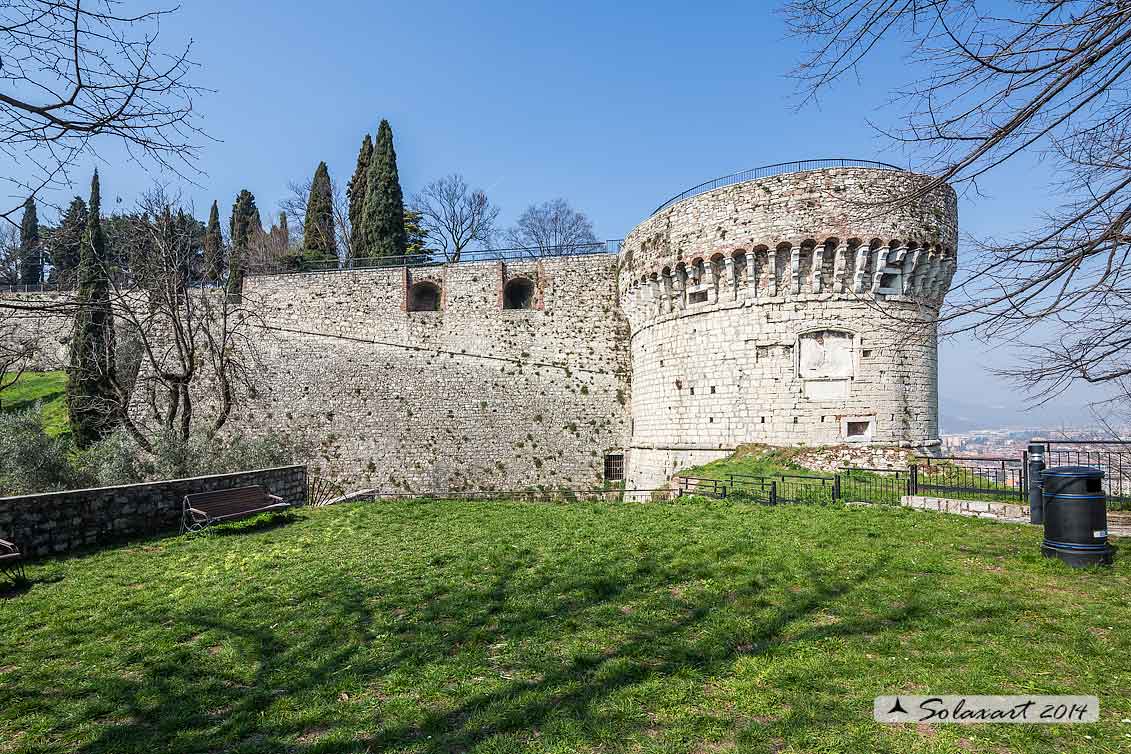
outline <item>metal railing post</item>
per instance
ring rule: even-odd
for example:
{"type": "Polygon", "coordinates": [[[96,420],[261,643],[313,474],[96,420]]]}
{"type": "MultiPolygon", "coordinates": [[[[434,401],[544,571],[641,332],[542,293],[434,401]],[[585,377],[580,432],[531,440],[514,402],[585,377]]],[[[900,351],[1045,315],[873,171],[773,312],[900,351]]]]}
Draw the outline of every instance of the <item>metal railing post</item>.
{"type": "Polygon", "coordinates": [[[841,499],[841,475],[838,473],[834,475],[832,490],[832,500],[835,501],[841,499]]]}
{"type": "Polygon", "coordinates": [[[1044,446],[1035,443],[1028,446],[1028,469],[1027,474],[1030,511],[1030,522],[1034,524],[1042,524],[1044,519],[1043,492],[1041,474],[1045,467],[1044,456],[1044,446]]]}
{"type": "Polygon", "coordinates": [[[918,467],[916,463],[909,466],[908,486],[908,496],[914,496],[918,495],[918,467]]]}
{"type": "Polygon", "coordinates": [[[771,481],[770,486],[770,494],[769,505],[777,505],[777,481],[771,481]]]}

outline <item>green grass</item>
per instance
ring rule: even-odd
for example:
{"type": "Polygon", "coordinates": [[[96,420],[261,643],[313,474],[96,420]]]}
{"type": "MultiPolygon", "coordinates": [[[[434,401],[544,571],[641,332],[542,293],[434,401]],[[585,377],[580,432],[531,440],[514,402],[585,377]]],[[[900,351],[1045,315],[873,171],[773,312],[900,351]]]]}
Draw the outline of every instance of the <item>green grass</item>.
{"type": "Polygon", "coordinates": [[[743,445],[731,456],[684,470],[680,473],[687,476],[723,480],[727,479],[729,474],[741,474],[755,476],[770,476],[780,474],[791,474],[817,477],[826,475],[800,467],[793,460],[799,453],[804,452],[806,448],[775,447],[756,444],[743,445]]]}
{"type": "Polygon", "coordinates": [[[232,527],[201,536],[158,539],[31,567],[32,588],[0,601],[0,751],[7,752],[838,752],[1114,752],[1131,743],[1128,659],[1131,654],[1131,569],[1121,560],[1112,570],[1075,572],[1038,555],[1038,529],[901,509],[713,504],[546,504],[389,501],[303,510],[278,525],[232,527]],[[1095,693],[1101,700],[1101,722],[1093,725],[883,726],[870,721],[874,695],[897,693],[1095,693]]]}
{"type": "MultiPolygon", "coordinates": [[[[752,444],[743,446],[730,456],[679,472],[684,476],[707,479],[729,480],[731,474],[761,477],[788,476],[779,482],[779,493],[786,490],[789,496],[803,502],[827,502],[832,498],[829,485],[822,486],[817,480],[831,480],[834,475],[804,468],[793,462],[796,457],[811,450],[804,447],[777,447],[752,444]]],[[[933,461],[929,467],[919,464],[919,479],[925,485],[978,488],[940,491],[924,490],[920,494],[946,498],[1026,504],[1019,496],[1017,488],[995,482],[948,461],[933,461]]],[[[907,476],[852,469],[839,472],[842,479],[840,500],[898,505],[906,491],[907,476]]],[[[730,492],[740,497],[745,493],[740,482],[730,492]]]]}
{"type": "Polygon", "coordinates": [[[5,412],[24,410],[31,408],[38,402],[42,402],[44,422],[46,430],[51,436],[61,436],[69,433],[65,396],[66,382],[66,373],[62,371],[50,372],[26,372],[21,375],[17,382],[0,393],[0,407],[5,412]]]}

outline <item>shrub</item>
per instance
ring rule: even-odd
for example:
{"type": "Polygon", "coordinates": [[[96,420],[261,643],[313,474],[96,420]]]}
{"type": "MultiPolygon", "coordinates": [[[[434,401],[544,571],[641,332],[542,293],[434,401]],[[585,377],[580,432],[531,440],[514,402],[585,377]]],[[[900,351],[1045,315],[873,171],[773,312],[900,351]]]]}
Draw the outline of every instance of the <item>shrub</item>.
{"type": "Polygon", "coordinates": [[[41,404],[36,404],[35,408],[0,415],[0,494],[11,495],[30,494],[89,486],[94,481],[71,462],[72,444],[69,438],[50,437],[45,431],[41,404]]]}
{"type": "Polygon", "coordinates": [[[218,474],[285,465],[298,455],[295,448],[276,438],[248,438],[238,435],[209,439],[202,434],[194,434],[186,440],[172,434],[160,435],[153,440],[153,452],[144,452],[125,431],[118,431],[84,452],[80,462],[87,474],[97,479],[99,484],[111,485],[218,474]]]}

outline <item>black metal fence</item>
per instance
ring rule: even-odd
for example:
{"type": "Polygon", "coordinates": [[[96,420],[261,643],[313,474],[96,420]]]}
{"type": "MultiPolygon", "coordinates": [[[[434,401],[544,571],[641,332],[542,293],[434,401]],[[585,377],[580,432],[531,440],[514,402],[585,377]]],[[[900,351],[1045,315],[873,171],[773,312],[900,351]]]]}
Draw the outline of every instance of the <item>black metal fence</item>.
{"type": "Polygon", "coordinates": [[[718,188],[760,178],[783,174],[830,168],[857,167],[900,171],[904,168],[881,162],[846,158],[824,158],[780,163],[757,167],[701,183],[672,197],[657,207],[651,214],[655,214],[681,200],[718,188]]]}
{"type": "Polygon", "coordinates": [[[909,494],[909,485],[912,472],[908,469],[844,468],[833,474],[800,474],[782,473],[767,475],[732,473],[721,479],[681,476],[677,478],[677,490],[680,495],[698,495],[722,499],[745,500],[770,504],[791,503],[814,504],[827,504],[837,502],[862,502],[898,505],[904,495],[909,494]]]}
{"type": "Polygon", "coordinates": [[[918,464],[911,466],[910,494],[967,499],[982,499],[1024,503],[1027,499],[1026,463],[1024,458],[1014,459],[991,457],[922,457],[918,464]]]}
{"type": "Polygon", "coordinates": [[[1102,441],[1052,440],[1034,440],[1033,444],[1044,445],[1046,467],[1071,465],[1098,468],[1104,471],[1104,489],[1108,496],[1109,508],[1131,509],[1131,441],[1123,440],[1102,441]]]}

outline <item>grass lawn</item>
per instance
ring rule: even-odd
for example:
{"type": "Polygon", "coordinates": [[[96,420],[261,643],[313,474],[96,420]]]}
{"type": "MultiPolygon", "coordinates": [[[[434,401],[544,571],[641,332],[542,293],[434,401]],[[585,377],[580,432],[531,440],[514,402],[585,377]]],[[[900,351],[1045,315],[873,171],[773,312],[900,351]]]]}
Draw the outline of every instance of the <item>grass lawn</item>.
{"type": "Polygon", "coordinates": [[[1131,605],[1131,568],[1121,559],[1112,570],[1073,572],[1038,555],[1038,529],[887,507],[751,506],[721,503],[652,504],[387,502],[302,510],[283,523],[233,526],[197,538],[169,537],[32,566],[33,587],[0,601],[0,751],[7,752],[597,752],[1116,752],[1131,745],[1131,605]],[[874,695],[897,693],[1095,693],[1101,700],[1101,722],[1093,725],[883,726],[870,720],[874,695]]]}
{"type": "Polygon", "coordinates": [[[66,380],[66,373],[62,371],[50,372],[24,372],[17,382],[0,393],[0,406],[4,412],[30,409],[40,400],[43,404],[43,414],[46,431],[54,437],[69,433],[65,396],[66,380]]]}

